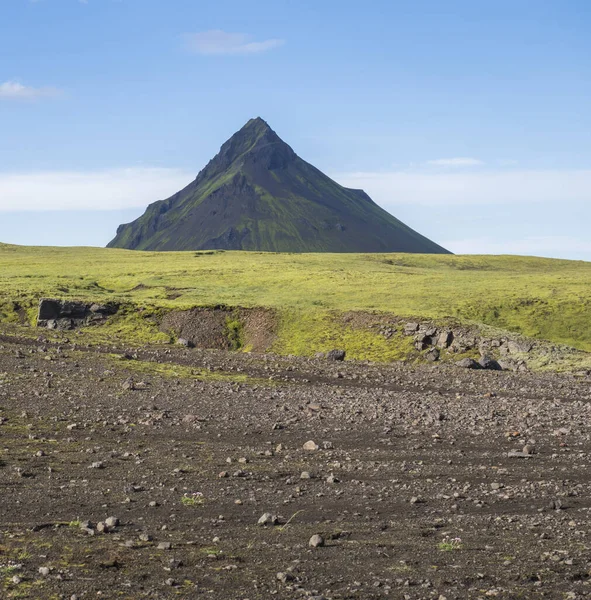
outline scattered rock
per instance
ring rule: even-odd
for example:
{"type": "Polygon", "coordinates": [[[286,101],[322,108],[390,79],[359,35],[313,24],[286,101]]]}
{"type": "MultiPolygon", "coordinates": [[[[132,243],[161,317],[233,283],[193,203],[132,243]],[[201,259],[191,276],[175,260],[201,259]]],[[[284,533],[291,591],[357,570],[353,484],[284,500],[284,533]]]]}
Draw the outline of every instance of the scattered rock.
{"type": "Polygon", "coordinates": [[[310,538],[309,542],[309,546],[313,548],[321,547],[325,545],[325,541],[323,537],[317,534],[315,534],[310,538]]]}

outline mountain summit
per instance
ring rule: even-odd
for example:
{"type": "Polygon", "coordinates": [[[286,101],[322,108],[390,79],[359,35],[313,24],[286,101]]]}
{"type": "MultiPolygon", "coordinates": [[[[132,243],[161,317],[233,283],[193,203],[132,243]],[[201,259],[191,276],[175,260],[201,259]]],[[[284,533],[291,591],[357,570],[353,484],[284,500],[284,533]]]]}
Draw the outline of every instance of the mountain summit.
{"type": "Polygon", "coordinates": [[[107,247],[164,251],[217,249],[297,252],[392,252],[445,253],[449,252],[413,230],[381,208],[364,191],[344,188],[302,159],[260,117],[248,121],[245,126],[224,143],[219,152],[187,187],[168,199],[152,203],[140,218],[118,228],[116,236],[107,247]]]}

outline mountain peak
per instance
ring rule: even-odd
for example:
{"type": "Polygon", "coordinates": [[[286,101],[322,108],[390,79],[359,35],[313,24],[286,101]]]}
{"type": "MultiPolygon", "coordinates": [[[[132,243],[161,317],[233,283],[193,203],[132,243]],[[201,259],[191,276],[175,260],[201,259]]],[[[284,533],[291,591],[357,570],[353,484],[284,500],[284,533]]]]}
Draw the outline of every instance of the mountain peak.
{"type": "Polygon", "coordinates": [[[196,183],[216,176],[231,168],[235,171],[240,170],[245,163],[259,162],[266,168],[273,169],[285,166],[297,158],[294,152],[261,117],[257,117],[250,120],[238,131],[229,138],[221,147],[219,152],[197,176],[196,183]]]}
{"type": "Polygon", "coordinates": [[[222,152],[226,145],[242,151],[246,151],[253,150],[255,147],[272,143],[284,143],[266,121],[259,116],[250,120],[222,146],[222,152]]]}
{"type": "Polygon", "coordinates": [[[182,250],[221,249],[303,252],[408,252],[443,253],[447,251],[411,229],[379,207],[363,191],[346,189],[297,156],[291,147],[281,139],[260,116],[250,120],[224,143],[219,152],[187,187],[168,199],[151,204],[144,215],[132,223],[119,227],[116,237],[108,246],[149,250],[182,250]]]}

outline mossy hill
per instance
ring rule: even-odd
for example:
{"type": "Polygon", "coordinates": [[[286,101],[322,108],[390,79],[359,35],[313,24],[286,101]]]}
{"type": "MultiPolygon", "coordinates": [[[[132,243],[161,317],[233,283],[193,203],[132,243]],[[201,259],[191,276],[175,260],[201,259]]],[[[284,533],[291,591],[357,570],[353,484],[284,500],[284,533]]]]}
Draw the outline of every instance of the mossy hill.
{"type": "Polygon", "coordinates": [[[364,191],[344,188],[298,156],[261,118],[251,120],[222,146],[220,151],[188,186],[168,199],[152,203],[143,215],[132,223],[120,226],[108,247],[159,251],[219,249],[288,252],[402,252],[443,254],[449,252],[413,230],[381,208],[364,191]]]}

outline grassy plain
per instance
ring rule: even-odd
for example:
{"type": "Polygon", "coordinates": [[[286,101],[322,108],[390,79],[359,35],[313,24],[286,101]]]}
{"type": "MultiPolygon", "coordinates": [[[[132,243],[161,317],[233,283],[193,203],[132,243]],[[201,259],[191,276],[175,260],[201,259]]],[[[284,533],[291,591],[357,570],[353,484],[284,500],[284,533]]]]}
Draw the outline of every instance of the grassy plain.
{"type": "Polygon", "coordinates": [[[113,249],[87,248],[24,247],[0,244],[0,318],[10,319],[14,301],[31,311],[40,297],[89,299],[100,302],[115,300],[156,307],[180,308],[219,305],[275,308],[280,314],[279,344],[283,344],[283,350],[298,352],[322,328],[328,345],[335,341],[327,332],[334,315],[354,310],[444,320],[449,318],[470,323],[479,323],[591,351],[591,263],[587,262],[511,256],[470,256],[391,254],[283,254],[248,252],[141,252],[113,249]]]}

